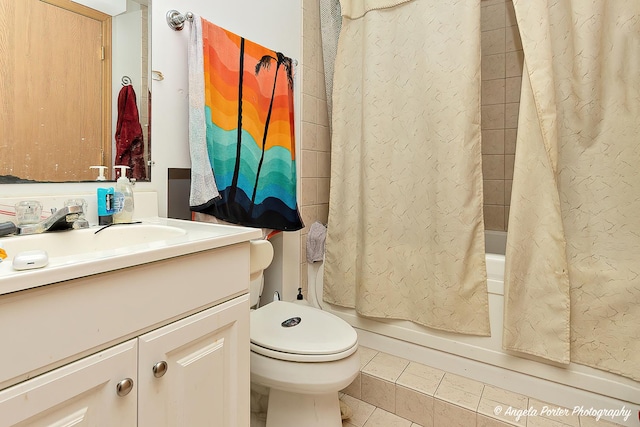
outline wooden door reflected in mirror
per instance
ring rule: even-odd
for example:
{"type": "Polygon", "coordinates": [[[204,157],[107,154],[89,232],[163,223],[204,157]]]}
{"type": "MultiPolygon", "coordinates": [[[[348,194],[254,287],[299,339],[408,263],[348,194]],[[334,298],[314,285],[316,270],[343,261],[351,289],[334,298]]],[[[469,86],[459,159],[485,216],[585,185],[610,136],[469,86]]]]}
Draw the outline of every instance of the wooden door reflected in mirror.
{"type": "Polygon", "coordinates": [[[49,4],[39,0],[0,0],[0,15],[5,17],[7,26],[0,40],[1,73],[0,94],[0,175],[11,175],[21,179],[45,182],[78,181],[95,179],[94,173],[88,169],[90,165],[109,165],[111,161],[111,63],[109,54],[111,43],[111,17],[66,0],[49,0],[49,4]]]}
{"type": "Polygon", "coordinates": [[[0,183],[31,182],[73,182],[95,180],[98,175],[88,167],[96,164],[107,166],[107,178],[111,178],[116,154],[126,154],[128,149],[121,139],[116,143],[116,124],[119,116],[118,97],[123,88],[122,80],[130,79],[135,95],[142,134],[130,148],[134,155],[135,173],[129,173],[138,180],[150,180],[150,62],[149,13],[152,0],[127,0],[127,12],[112,17],[69,0],[0,0],[0,129],[0,183]]]}

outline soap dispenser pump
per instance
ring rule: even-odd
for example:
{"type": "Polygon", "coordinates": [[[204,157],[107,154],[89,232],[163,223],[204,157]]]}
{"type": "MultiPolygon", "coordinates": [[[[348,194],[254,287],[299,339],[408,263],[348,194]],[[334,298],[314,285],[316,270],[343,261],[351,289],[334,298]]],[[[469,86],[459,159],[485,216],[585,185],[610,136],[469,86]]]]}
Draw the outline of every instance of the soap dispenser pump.
{"type": "Polygon", "coordinates": [[[105,181],[106,179],[105,174],[105,170],[108,168],[105,166],[90,166],[90,169],[98,169],[98,176],[96,179],[96,181],[105,181]]]}
{"type": "Polygon", "coordinates": [[[132,221],[134,209],[134,198],[132,185],[126,175],[126,170],[130,167],[126,166],[114,166],[114,169],[119,169],[119,177],[116,182],[116,213],[114,213],[113,218],[114,223],[131,223],[132,221]]]}

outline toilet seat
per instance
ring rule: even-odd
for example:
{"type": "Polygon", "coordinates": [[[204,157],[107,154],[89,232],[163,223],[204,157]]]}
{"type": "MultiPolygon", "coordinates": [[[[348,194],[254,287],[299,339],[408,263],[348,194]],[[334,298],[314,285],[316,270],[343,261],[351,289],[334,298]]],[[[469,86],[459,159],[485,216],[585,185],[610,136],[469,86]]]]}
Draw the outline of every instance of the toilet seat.
{"type": "Polygon", "coordinates": [[[345,321],[334,315],[315,308],[299,304],[282,301],[275,301],[251,312],[250,321],[251,351],[275,359],[298,362],[324,362],[340,360],[354,353],[357,349],[357,335],[354,329],[345,321]]]}

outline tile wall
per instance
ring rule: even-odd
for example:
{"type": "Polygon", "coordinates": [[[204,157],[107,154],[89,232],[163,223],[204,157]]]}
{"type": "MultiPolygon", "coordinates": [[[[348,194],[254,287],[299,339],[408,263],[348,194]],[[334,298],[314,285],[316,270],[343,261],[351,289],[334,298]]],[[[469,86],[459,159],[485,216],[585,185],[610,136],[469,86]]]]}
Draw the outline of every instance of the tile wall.
{"type": "Polygon", "coordinates": [[[510,204],[521,82],[523,58],[523,52],[512,1],[498,0],[481,0],[481,19],[482,79],[481,92],[482,116],[481,120],[482,132],[482,152],[484,184],[484,205],[485,227],[488,230],[506,231],[510,204]]]}
{"type": "Polygon", "coordinates": [[[300,276],[304,294],[306,295],[307,283],[306,244],[307,233],[312,223],[318,221],[327,224],[328,214],[330,163],[330,139],[326,100],[320,30],[319,0],[303,0],[303,16],[302,109],[301,149],[299,154],[301,161],[300,173],[301,177],[300,208],[306,227],[301,231],[301,257],[300,276]]]}
{"type": "MultiPolygon", "coordinates": [[[[482,121],[485,222],[486,230],[506,230],[512,179],[522,70],[523,53],[514,13],[512,1],[498,0],[481,0],[482,20],[482,121]]],[[[306,236],[310,225],[317,220],[326,224],[328,213],[330,166],[330,139],[324,81],[320,29],[319,0],[303,0],[303,32],[302,89],[302,125],[299,157],[301,161],[301,185],[300,208],[306,226],[301,235],[301,278],[303,290],[306,294],[307,277],[306,260],[306,236]]]]}

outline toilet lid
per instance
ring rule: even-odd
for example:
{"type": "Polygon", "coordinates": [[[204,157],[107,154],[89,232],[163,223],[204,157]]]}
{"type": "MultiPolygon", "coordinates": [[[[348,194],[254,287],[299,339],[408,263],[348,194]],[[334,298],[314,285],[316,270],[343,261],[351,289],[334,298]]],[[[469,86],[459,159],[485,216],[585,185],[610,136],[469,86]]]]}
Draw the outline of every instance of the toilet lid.
{"type": "Polygon", "coordinates": [[[357,335],[355,331],[348,323],[334,315],[318,309],[300,304],[281,301],[275,301],[251,312],[250,325],[250,333],[252,348],[258,346],[271,351],[299,355],[335,355],[347,352],[352,353],[351,349],[357,344],[357,335]]]}

